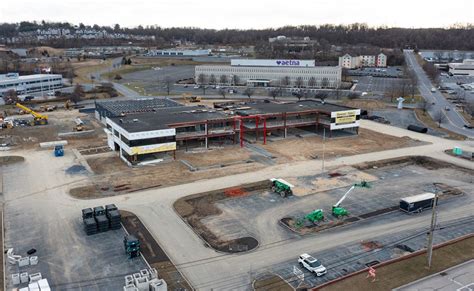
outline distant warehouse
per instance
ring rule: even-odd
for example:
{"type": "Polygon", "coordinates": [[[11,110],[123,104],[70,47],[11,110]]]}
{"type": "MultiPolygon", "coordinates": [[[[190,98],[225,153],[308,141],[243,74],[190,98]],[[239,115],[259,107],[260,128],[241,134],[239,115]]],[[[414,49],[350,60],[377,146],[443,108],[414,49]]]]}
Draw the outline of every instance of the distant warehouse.
{"type": "Polygon", "coordinates": [[[248,59],[232,59],[230,65],[201,65],[195,67],[195,81],[199,84],[243,85],[259,87],[274,87],[278,86],[287,87],[330,88],[335,88],[340,86],[341,80],[341,67],[337,66],[315,66],[315,60],[309,60],[248,59]]]}
{"type": "Polygon", "coordinates": [[[281,103],[264,102],[215,104],[215,109],[203,106],[183,106],[168,99],[145,99],[143,100],[113,101],[97,103],[96,116],[103,121],[105,120],[108,144],[111,149],[119,153],[120,158],[129,165],[133,165],[159,161],[180,149],[201,148],[207,148],[214,145],[220,147],[226,144],[240,144],[241,146],[250,141],[266,143],[268,139],[279,139],[303,134],[303,132],[321,135],[325,132],[327,137],[336,136],[340,137],[351,136],[358,133],[360,114],[360,109],[353,108],[311,100],[297,102],[281,103]]]}
{"type": "Polygon", "coordinates": [[[17,73],[10,73],[6,74],[0,75],[0,96],[3,96],[6,92],[11,90],[15,91],[18,95],[39,92],[43,92],[52,91],[59,88],[63,87],[63,80],[62,75],[56,74],[38,74],[21,76],[17,73]]]}
{"type": "Polygon", "coordinates": [[[162,57],[160,56],[169,57],[183,57],[187,56],[191,57],[196,56],[207,56],[211,55],[211,50],[209,49],[205,49],[201,50],[151,50],[145,55],[148,56],[153,56],[162,57]]]}
{"type": "Polygon", "coordinates": [[[449,63],[448,65],[449,69],[449,73],[452,75],[457,75],[474,76],[474,59],[466,59],[461,63],[449,63]]]}

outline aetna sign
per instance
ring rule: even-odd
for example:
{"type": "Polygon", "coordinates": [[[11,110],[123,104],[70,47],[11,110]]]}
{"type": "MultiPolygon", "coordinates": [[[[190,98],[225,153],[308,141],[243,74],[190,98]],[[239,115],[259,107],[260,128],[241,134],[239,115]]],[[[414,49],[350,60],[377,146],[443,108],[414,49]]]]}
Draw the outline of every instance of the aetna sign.
{"type": "Polygon", "coordinates": [[[276,64],[279,66],[300,66],[300,61],[298,60],[276,60],[276,64]]]}

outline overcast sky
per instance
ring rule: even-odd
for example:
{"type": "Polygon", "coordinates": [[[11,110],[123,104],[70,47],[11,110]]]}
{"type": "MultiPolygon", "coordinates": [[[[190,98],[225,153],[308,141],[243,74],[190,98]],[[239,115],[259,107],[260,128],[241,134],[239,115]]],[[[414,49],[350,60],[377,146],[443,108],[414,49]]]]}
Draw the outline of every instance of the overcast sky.
{"type": "Polygon", "coordinates": [[[357,22],[367,23],[372,26],[382,25],[408,27],[441,27],[459,23],[474,23],[474,0],[318,0],[301,0],[297,1],[281,0],[236,0],[232,1],[214,0],[12,0],[2,0],[0,7],[0,22],[14,22],[40,20],[68,22],[75,24],[82,22],[86,24],[112,25],[118,23],[122,26],[132,27],[140,25],[158,25],[164,27],[189,26],[205,28],[265,28],[289,25],[345,24],[357,22]]]}

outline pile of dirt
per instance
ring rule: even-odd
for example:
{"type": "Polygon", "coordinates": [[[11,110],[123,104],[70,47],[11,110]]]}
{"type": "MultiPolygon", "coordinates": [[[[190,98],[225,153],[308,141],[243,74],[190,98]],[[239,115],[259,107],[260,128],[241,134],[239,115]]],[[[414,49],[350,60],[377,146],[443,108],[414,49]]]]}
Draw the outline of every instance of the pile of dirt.
{"type": "Polygon", "coordinates": [[[365,250],[365,251],[369,251],[382,248],[383,246],[380,242],[374,241],[362,241],[361,244],[365,250]]]}
{"type": "Polygon", "coordinates": [[[26,159],[25,158],[21,156],[4,156],[0,157],[0,166],[10,165],[13,164],[17,163],[22,162],[26,159]]]}
{"type": "Polygon", "coordinates": [[[207,227],[201,221],[208,216],[218,215],[222,213],[220,209],[215,206],[215,203],[227,199],[233,199],[241,195],[229,195],[229,193],[248,193],[262,189],[267,189],[271,186],[269,181],[261,181],[237,187],[216,190],[192,195],[178,199],[173,206],[182,219],[186,221],[202,239],[214,249],[223,252],[232,253],[245,252],[253,249],[258,246],[258,241],[252,237],[243,237],[228,241],[222,240],[218,237],[207,227]]]}

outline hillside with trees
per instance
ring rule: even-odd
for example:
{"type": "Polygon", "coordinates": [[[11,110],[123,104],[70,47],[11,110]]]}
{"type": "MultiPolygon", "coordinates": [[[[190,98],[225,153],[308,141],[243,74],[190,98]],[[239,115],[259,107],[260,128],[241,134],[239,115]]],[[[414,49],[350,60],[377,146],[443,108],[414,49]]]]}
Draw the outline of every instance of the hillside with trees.
{"type": "MultiPolygon", "coordinates": [[[[175,40],[186,40],[201,45],[209,44],[214,45],[222,44],[231,45],[253,45],[268,42],[268,38],[283,35],[290,37],[304,37],[308,36],[312,39],[318,40],[321,44],[344,45],[354,45],[363,44],[385,48],[402,48],[408,46],[421,49],[466,50],[474,50],[474,28],[473,24],[460,25],[444,28],[413,28],[371,27],[365,24],[357,23],[346,25],[292,26],[288,26],[272,29],[251,29],[247,30],[229,29],[218,30],[189,27],[180,27],[164,28],[157,26],[140,26],[133,28],[124,28],[117,24],[113,26],[83,25],[85,24],[73,25],[69,23],[31,22],[24,21],[19,23],[0,23],[0,37],[14,37],[28,32],[32,33],[38,30],[53,28],[71,29],[89,29],[102,30],[112,33],[120,33],[133,35],[154,36],[154,42],[147,41],[146,45],[165,45],[175,40]]],[[[90,40],[64,39],[62,40],[52,40],[45,44],[60,47],[75,47],[93,44],[98,45],[113,44],[119,44],[121,41],[108,39],[98,40],[90,40]]]]}

